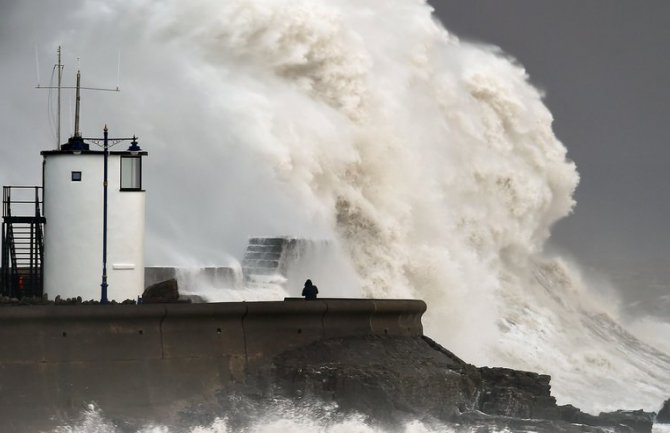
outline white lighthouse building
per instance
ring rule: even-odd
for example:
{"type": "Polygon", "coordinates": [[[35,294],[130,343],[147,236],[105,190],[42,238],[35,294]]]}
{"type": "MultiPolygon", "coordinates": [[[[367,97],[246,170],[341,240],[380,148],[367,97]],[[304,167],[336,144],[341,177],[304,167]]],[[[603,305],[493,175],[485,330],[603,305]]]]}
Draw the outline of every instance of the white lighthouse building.
{"type": "MultiPolygon", "coordinates": [[[[148,154],[141,150],[134,139],[126,150],[113,151],[93,149],[76,131],[74,136],[57,150],[43,151],[44,216],[46,220],[44,239],[44,291],[52,299],[56,297],[69,298],[80,296],[84,299],[101,299],[101,284],[107,283],[107,299],[119,301],[136,298],[142,294],[144,286],[145,192],[142,186],[142,158],[148,154]],[[107,204],[105,204],[104,184],[105,160],[107,160],[107,204]],[[102,283],[104,272],[107,281],[102,283]]],[[[104,147],[108,141],[100,139],[104,147]]]]}
{"type": "Polygon", "coordinates": [[[148,154],[139,147],[136,138],[109,138],[106,125],[101,138],[83,138],[79,130],[80,90],[119,90],[81,87],[81,74],[77,72],[76,87],[61,87],[62,74],[61,51],[59,46],[57,69],[58,83],[56,87],[43,87],[57,90],[57,139],[55,149],[42,151],[43,161],[42,186],[4,186],[2,198],[2,226],[0,232],[0,295],[20,298],[25,297],[74,298],[80,297],[84,300],[117,301],[134,300],[143,294],[144,287],[145,196],[142,174],[142,160],[148,154]],[[76,100],[74,134],[65,144],[61,144],[60,99],[61,89],[76,89],[76,100]]]}

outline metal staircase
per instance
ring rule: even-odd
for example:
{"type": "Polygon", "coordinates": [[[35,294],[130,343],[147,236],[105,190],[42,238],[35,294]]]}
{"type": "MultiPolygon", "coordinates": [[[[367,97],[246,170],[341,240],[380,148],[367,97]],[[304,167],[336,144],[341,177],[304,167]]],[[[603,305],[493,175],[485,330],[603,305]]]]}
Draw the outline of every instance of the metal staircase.
{"type": "Polygon", "coordinates": [[[34,186],[3,186],[3,215],[1,239],[2,262],[0,286],[0,294],[16,298],[42,296],[43,290],[43,238],[45,219],[42,215],[42,208],[43,202],[42,187],[34,186]]]}

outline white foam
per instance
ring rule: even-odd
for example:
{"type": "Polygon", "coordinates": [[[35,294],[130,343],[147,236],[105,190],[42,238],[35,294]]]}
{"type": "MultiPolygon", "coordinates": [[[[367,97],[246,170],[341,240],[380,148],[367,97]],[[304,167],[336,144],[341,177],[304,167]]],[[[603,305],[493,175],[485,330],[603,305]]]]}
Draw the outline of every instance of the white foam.
{"type": "MultiPolygon", "coordinates": [[[[242,430],[247,433],[281,433],[285,432],[306,433],[386,433],[385,429],[371,426],[364,421],[362,417],[353,415],[338,421],[320,419],[304,414],[287,412],[289,413],[268,415],[266,419],[261,419],[242,430]]],[[[121,431],[117,426],[106,418],[101,410],[90,404],[88,409],[82,413],[79,421],[71,425],[66,425],[55,428],[51,433],[117,433],[121,431]]],[[[208,425],[196,425],[182,429],[177,429],[162,425],[148,425],[139,429],[136,433],[231,433],[239,431],[232,427],[226,418],[217,418],[208,425]]],[[[434,425],[430,426],[418,421],[410,421],[392,431],[404,433],[455,433],[451,427],[444,425],[434,425]]]]}

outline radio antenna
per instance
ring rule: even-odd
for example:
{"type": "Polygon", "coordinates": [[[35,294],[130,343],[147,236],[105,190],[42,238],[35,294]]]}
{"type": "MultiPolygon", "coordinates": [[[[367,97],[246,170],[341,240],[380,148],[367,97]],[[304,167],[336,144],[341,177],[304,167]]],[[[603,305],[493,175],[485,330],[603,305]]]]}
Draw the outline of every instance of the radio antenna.
{"type": "Polygon", "coordinates": [[[120,75],[121,57],[121,53],[119,49],[118,53],[117,64],[117,84],[116,89],[118,90],[120,86],[120,75]]]}
{"type": "MultiPolygon", "coordinates": [[[[80,91],[83,90],[108,91],[112,91],[116,92],[120,91],[119,87],[113,88],[105,88],[83,87],[81,85],[81,73],[78,67],[77,73],[76,86],[62,86],[62,74],[64,66],[61,61],[62,53],[61,46],[59,46],[57,50],[57,62],[56,67],[58,71],[57,80],[57,86],[53,87],[52,86],[44,87],[38,83],[37,88],[44,89],[57,89],[57,142],[56,149],[60,150],[61,146],[61,89],[76,89],[75,117],[74,126],[74,137],[82,137],[79,129],[80,111],[80,91]]],[[[79,58],[77,58],[77,62],[79,63],[79,58]]]]}
{"type": "Polygon", "coordinates": [[[37,87],[41,86],[40,85],[40,76],[39,57],[38,48],[36,44],[35,46],[35,51],[36,67],[37,87]]]}

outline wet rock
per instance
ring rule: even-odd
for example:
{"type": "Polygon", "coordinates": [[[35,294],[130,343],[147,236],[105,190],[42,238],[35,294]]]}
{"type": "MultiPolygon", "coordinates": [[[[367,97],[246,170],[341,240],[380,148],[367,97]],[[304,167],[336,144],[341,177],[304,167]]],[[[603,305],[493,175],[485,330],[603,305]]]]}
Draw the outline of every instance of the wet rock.
{"type": "Polygon", "coordinates": [[[656,421],[657,423],[661,423],[670,424],[670,399],[669,399],[664,402],[663,406],[656,416],[656,421]]]}
{"type": "Polygon", "coordinates": [[[505,368],[495,368],[483,367],[479,369],[482,377],[482,389],[478,407],[482,412],[492,415],[521,418],[555,418],[556,408],[556,399],[550,395],[550,376],[529,372],[512,370],[505,368]]]}
{"type": "Polygon", "coordinates": [[[653,422],[654,418],[654,414],[650,412],[646,412],[642,410],[627,411],[623,410],[618,410],[618,411],[606,413],[602,413],[597,417],[600,424],[598,425],[615,427],[626,426],[630,427],[634,433],[647,433],[652,431],[653,422]]]}
{"type": "Polygon", "coordinates": [[[196,295],[180,295],[178,283],[175,277],[152,285],[144,290],[141,300],[142,303],[152,304],[153,303],[202,303],[206,302],[204,299],[196,295]]]}
{"type": "Polygon", "coordinates": [[[390,424],[396,423],[408,416],[446,420],[452,419],[463,411],[474,409],[480,378],[476,368],[431,349],[424,340],[408,337],[350,337],[323,340],[304,347],[289,351],[276,357],[271,367],[256,378],[257,389],[267,387],[262,393],[296,400],[333,402],[341,411],[363,413],[376,420],[384,420],[390,424]]]}
{"type": "Polygon", "coordinates": [[[651,433],[651,414],[640,411],[621,411],[592,416],[571,405],[559,406],[551,395],[550,376],[502,368],[478,368],[466,363],[429,338],[368,336],[325,339],[285,352],[273,358],[271,364],[256,368],[236,394],[257,402],[271,402],[281,399],[296,402],[322,402],[335,405],[340,412],[361,414],[390,428],[407,419],[418,419],[429,423],[435,420],[453,425],[459,431],[489,433],[493,431],[552,433],[651,433]]]}
{"type": "Polygon", "coordinates": [[[599,425],[598,419],[596,416],[588,414],[583,412],[579,409],[571,405],[565,405],[561,406],[557,406],[554,411],[554,418],[571,423],[577,424],[592,425],[599,425]]]}
{"type": "Polygon", "coordinates": [[[256,369],[239,390],[239,394],[256,401],[274,401],[278,398],[296,402],[323,402],[334,405],[344,413],[358,413],[392,428],[404,419],[437,420],[471,432],[507,431],[511,432],[566,433],[580,432],[605,433],[650,433],[649,415],[640,411],[603,414],[598,417],[584,413],[572,406],[558,406],[551,395],[550,376],[502,368],[478,368],[466,363],[438,344],[428,338],[368,336],[327,339],[282,353],[274,358],[270,365],[256,369]]]}
{"type": "Polygon", "coordinates": [[[572,423],[560,420],[550,419],[529,419],[510,417],[491,415],[480,412],[469,412],[461,415],[455,422],[456,431],[466,431],[469,433],[489,433],[493,432],[526,433],[530,432],[541,433],[636,433],[630,427],[622,426],[615,428],[599,426],[586,425],[578,423],[572,423]]]}
{"type": "Polygon", "coordinates": [[[172,278],[152,285],[146,288],[143,293],[142,298],[143,303],[160,303],[179,302],[179,296],[178,283],[176,279],[172,278]]]}

